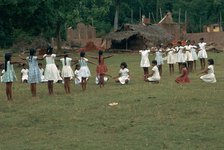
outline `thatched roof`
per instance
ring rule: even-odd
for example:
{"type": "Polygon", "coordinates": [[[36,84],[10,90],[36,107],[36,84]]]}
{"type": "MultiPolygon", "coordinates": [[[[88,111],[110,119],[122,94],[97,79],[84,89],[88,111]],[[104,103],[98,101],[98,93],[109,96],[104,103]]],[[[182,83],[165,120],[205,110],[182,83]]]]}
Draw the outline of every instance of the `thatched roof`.
{"type": "Polygon", "coordinates": [[[124,24],[119,30],[115,32],[112,32],[105,36],[104,39],[117,41],[121,41],[127,39],[128,39],[133,36],[137,35],[142,36],[145,40],[154,41],[152,40],[161,41],[168,41],[172,39],[172,36],[165,31],[164,29],[159,26],[155,25],[151,25],[147,26],[142,25],[124,24]]]}

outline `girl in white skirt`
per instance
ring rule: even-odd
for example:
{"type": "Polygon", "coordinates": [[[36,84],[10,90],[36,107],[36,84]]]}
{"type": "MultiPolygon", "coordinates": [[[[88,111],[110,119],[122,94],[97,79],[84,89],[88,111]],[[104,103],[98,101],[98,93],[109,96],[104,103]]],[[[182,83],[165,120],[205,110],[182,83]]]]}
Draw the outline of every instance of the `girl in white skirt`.
{"type": "Polygon", "coordinates": [[[87,80],[91,75],[90,71],[88,67],[88,62],[94,64],[96,64],[90,61],[86,58],[85,57],[85,53],[83,50],[81,53],[80,51],[80,55],[79,66],[80,64],[79,76],[81,77],[81,81],[82,89],[84,92],[86,89],[87,80]]]}
{"type": "Polygon", "coordinates": [[[191,73],[192,69],[193,71],[193,57],[191,52],[192,46],[190,44],[190,40],[187,40],[185,47],[184,45],[185,50],[184,48],[185,54],[185,59],[187,63],[187,67],[191,73]]]}
{"type": "Polygon", "coordinates": [[[61,75],[64,81],[64,85],[65,91],[68,95],[70,92],[70,81],[74,76],[74,74],[72,68],[71,69],[72,58],[69,58],[67,53],[66,55],[65,53],[64,58],[61,58],[60,60],[62,64],[63,68],[62,66],[62,71],[61,75]]]}
{"type": "Polygon", "coordinates": [[[200,73],[204,73],[206,74],[202,76],[199,78],[205,82],[210,83],[215,83],[216,82],[216,78],[214,72],[214,60],[213,59],[209,59],[208,62],[208,68],[206,69],[202,72],[200,73]]]}
{"type": "Polygon", "coordinates": [[[47,50],[46,54],[42,57],[46,59],[46,66],[44,74],[44,78],[48,81],[48,87],[49,95],[52,95],[53,93],[53,83],[58,81],[60,78],[60,76],[57,68],[55,64],[55,62],[56,54],[53,54],[53,49],[52,47],[48,47],[47,50]]]}
{"type": "Polygon", "coordinates": [[[159,83],[160,79],[160,77],[159,70],[157,66],[157,62],[158,61],[154,60],[152,62],[153,69],[152,67],[152,72],[147,79],[146,82],[159,83]]]}
{"type": "Polygon", "coordinates": [[[200,58],[201,70],[205,69],[205,59],[207,59],[208,58],[205,46],[208,45],[204,42],[204,38],[201,38],[199,44],[198,42],[199,49],[198,56],[199,60],[200,58]]]}
{"type": "Polygon", "coordinates": [[[159,70],[160,76],[162,76],[162,65],[164,64],[163,59],[162,55],[163,57],[163,50],[161,45],[158,45],[157,49],[156,47],[156,51],[155,56],[156,54],[155,59],[157,61],[157,65],[159,70]]]}
{"type": "Polygon", "coordinates": [[[119,76],[117,77],[115,77],[115,82],[121,83],[122,85],[126,84],[130,81],[130,77],[129,68],[128,70],[126,62],[122,62],[120,66],[119,76]]]}
{"type": "Polygon", "coordinates": [[[167,58],[167,64],[169,65],[169,69],[170,75],[174,73],[174,64],[176,63],[175,54],[175,49],[173,48],[173,44],[171,43],[169,43],[167,49],[166,48],[167,58]]]}
{"type": "Polygon", "coordinates": [[[141,54],[141,58],[140,67],[142,67],[144,72],[144,81],[147,77],[149,72],[148,73],[148,69],[150,66],[150,62],[148,56],[150,52],[151,51],[146,49],[144,50],[140,50],[139,53],[141,54]]]}
{"type": "Polygon", "coordinates": [[[79,73],[80,67],[80,66],[78,63],[75,67],[74,75],[75,77],[74,78],[75,84],[81,84],[81,77],[79,73]]]}
{"type": "Polygon", "coordinates": [[[196,53],[197,45],[196,47],[195,42],[193,39],[191,42],[191,50],[193,61],[194,71],[196,71],[196,63],[198,59],[197,52],[196,53]]]}
{"type": "Polygon", "coordinates": [[[183,42],[179,41],[178,40],[177,45],[175,48],[177,54],[176,55],[176,61],[178,64],[179,73],[181,73],[181,68],[182,62],[183,64],[186,60],[185,61],[184,47],[183,48],[182,43],[183,42]]]}

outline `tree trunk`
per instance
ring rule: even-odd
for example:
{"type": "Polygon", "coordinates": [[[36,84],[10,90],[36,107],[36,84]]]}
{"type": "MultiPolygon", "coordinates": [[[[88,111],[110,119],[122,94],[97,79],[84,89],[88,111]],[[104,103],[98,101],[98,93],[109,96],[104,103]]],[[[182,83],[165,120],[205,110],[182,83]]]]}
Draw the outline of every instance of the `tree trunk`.
{"type": "Polygon", "coordinates": [[[115,6],[116,8],[114,20],[114,31],[117,31],[118,30],[119,16],[120,4],[120,0],[117,0],[115,5],[117,6],[115,6]]]}
{"type": "Polygon", "coordinates": [[[60,35],[61,22],[59,21],[57,21],[56,28],[56,41],[57,47],[57,51],[61,51],[61,33],[60,35]]]}

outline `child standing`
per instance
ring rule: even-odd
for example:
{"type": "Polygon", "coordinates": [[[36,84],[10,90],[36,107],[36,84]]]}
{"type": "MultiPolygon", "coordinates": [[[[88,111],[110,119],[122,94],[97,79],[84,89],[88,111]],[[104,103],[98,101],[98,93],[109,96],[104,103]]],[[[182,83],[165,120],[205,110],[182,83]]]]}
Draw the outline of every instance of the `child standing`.
{"type": "Polygon", "coordinates": [[[158,61],[154,60],[152,62],[153,69],[152,67],[152,73],[150,74],[149,75],[147,79],[146,81],[145,79],[146,82],[159,83],[160,79],[160,77],[159,70],[157,66],[157,62],[158,61]]]}
{"type": "Polygon", "coordinates": [[[185,59],[187,63],[187,68],[188,66],[190,73],[193,69],[193,60],[192,51],[191,53],[192,46],[190,44],[190,40],[187,40],[187,43],[184,48],[185,48],[184,52],[185,50],[185,59]]]}
{"type": "Polygon", "coordinates": [[[181,64],[185,62],[186,60],[185,59],[184,50],[184,46],[183,48],[182,43],[183,42],[179,41],[178,40],[177,45],[175,48],[176,54],[177,52],[176,57],[176,61],[178,64],[179,73],[181,73],[181,64]]]}
{"type": "Polygon", "coordinates": [[[49,95],[52,95],[53,93],[53,83],[58,81],[60,78],[60,76],[57,68],[55,64],[55,62],[56,54],[53,54],[53,48],[49,47],[48,46],[46,54],[42,57],[46,59],[46,66],[44,74],[44,78],[48,81],[48,87],[49,95]]]}
{"type": "Polygon", "coordinates": [[[28,70],[25,63],[21,66],[23,66],[23,69],[21,71],[21,82],[23,83],[27,83],[28,79],[28,70]]]}
{"type": "Polygon", "coordinates": [[[71,66],[72,58],[69,58],[67,53],[66,55],[65,53],[64,58],[61,58],[60,60],[62,64],[63,68],[62,66],[62,71],[61,75],[62,73],[62,77],[64,80],[64,85],[65,91],[68,95],[70,92],[70,81],[74,76],[71,66]]]}
{"type": "Polygon", "coordinates": [[[212,59],[208,59],[208,68],[201,72],[202,73],[206,74],[202,76],[199,78],[205,82],[210,83],[216,83],[216,78],[214,72],[214,60],[212,59]]]}
{"type": "Polygon", "coordinates": [[[36,97],[36,84],[40,82],[41,82],[41,76],[40,71],[38,66],[38,62],[36,61],[41,60],[43,59],[39,59],[36,55],[36,50],[33,48],[31,48],[30,51],[30,56],[26,58],[25,59],[21,57],[21,59],[29,61],[28,62],[29,66],[28,79],[28,83],[30,83],[30,88],[32,96],[32,97],[36,97]]]}
{"type": "Polygon", "coordinates": [[[39,70],[41,75],[41,82],[47,82],[47,80],[45,80],[44,75],[44,68],[42,67],[42,63],[38,63],[39,70]]]}
{"type": "Polygon", "coordinates": [[[80,53],[80,58],[79,63],[80,67],[79,74],[81,78],[81,80],[82,90],[84,91],[86,90],[87,78],[89,78],[91,75],[90,71],[87,64],[89,63],[87,62],[94,64],[94,63],[90,61],[86,58],[85,57],[85,52],[83,51],[81,52],[80,53]]]}
{"type": "Polygon", "coordinates": [[[177,82],[175,83],[190,83],[190,80],[188,76],[187,64],[186,63],[182,63],[181,67],[183,68],[181,70],[182,74],[178,77],[177,77],[175,81],[177,82]]]}
{"type": "Polygon", "coordinates": [[[193,61],[194,71],[196,71],[196,63],[198,59],[197,52],[196,53],[197,45],[196,47],[195,42],[193,39],[191,42],[191,50],[193,61]]]}
{"type": "Polygon", "coordinates": [[[103,53],[103,51],[101,50],[99,50],[98,55],[98,57],[92,57],[90,58],[98,59],[98,64],[96,70],[98,81],[98,85],[99,83],[100,88],[104,86],[104,81],[105,81],[104,79],[106,74],[108,70],[108,69],[105,63],[104,64],[104,60],[113,56],[114,55],[105,56],[104,58],[103,53]]]}
{"type": "Polygon", "coordinates": [[[11,59],[12,56],[11,53],[6,53],[5,56],[5,61],[4,66],[5,64],[4,69],[4,73],[2,77],[2,82],[5,83],[6,83],[6,91],[7,99],[8,101],[13,100],[12,97],[12,83],[17,80],[13,65],[14,64],[19,62],[12,62],[11,59]]]}
{"type": "Polygon", "coordinates": [[[176,63],[175,54],[175,48],[174,50],[173,45],[174,44],[170,43],[169,42],[168,47],[166,50],[167,54],[167,64],[169,65],[169,69],[170,75],[174,73],[174,64],[176,63]]]}
{"type": "Polygon", "coordinates": [[[201,38],[199,44],[198,42],[199,49],[198,56],[199,60],[200,58],[201,70],[205,69],[205,59],[207,59],[208,58],[205,46],[208,45],[204,42],[204,38],[201,38]]]}
{"type": "Polygon", "coordinates": [[[157,65],[159,70],[160,76],[162,76],[162,71],[163,59],[162,55],[163,57],[163,50],[161,45],[159,45],[156,50],[155,56],[156,54],[155,60],[157,61],[157,65]]]}
{"type": "Polygon", "coordinates": [[[147,50],[145,45],[145,50],[140,50],[139,53],[141,54],[141,58],[140,67],[142,67],[144,72],[144,81],[147,77],[149,72],[148,73],[148,69],[150,66],[150,62],[148,56],[150,52],[150,50],[147,50]]]}
{"type": "Polygon", "coordinates": [[[129,68],[128,70],[126,62],[122,62],[120,66],[119,76],[117,77],[115,77],[115,82],[117,82],[123,84],[123,85],[128,83],[130,81],[130,77],[129,68]]]}
{"type": "Polygon", "coordinates": [[[81,77],[79,73],[80,67],[80,66],[78,63],[75,67],[74,75],[75,77],[75,84],[80,84],[81,82],[81,77]]]}

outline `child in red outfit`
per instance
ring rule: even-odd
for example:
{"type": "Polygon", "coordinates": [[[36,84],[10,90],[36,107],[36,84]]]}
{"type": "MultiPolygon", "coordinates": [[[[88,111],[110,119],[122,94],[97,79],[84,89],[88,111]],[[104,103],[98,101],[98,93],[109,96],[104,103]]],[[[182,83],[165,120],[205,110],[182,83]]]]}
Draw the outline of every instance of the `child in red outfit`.
{"type": "Polygon", "coordinates": [[[186,63],[182,63],[181,75],[178,77],[177,77],[175,81],[177,82],[175,83],[190,83],[190,78],[189,80],[188,73],[187,64],[186,63]]]}

